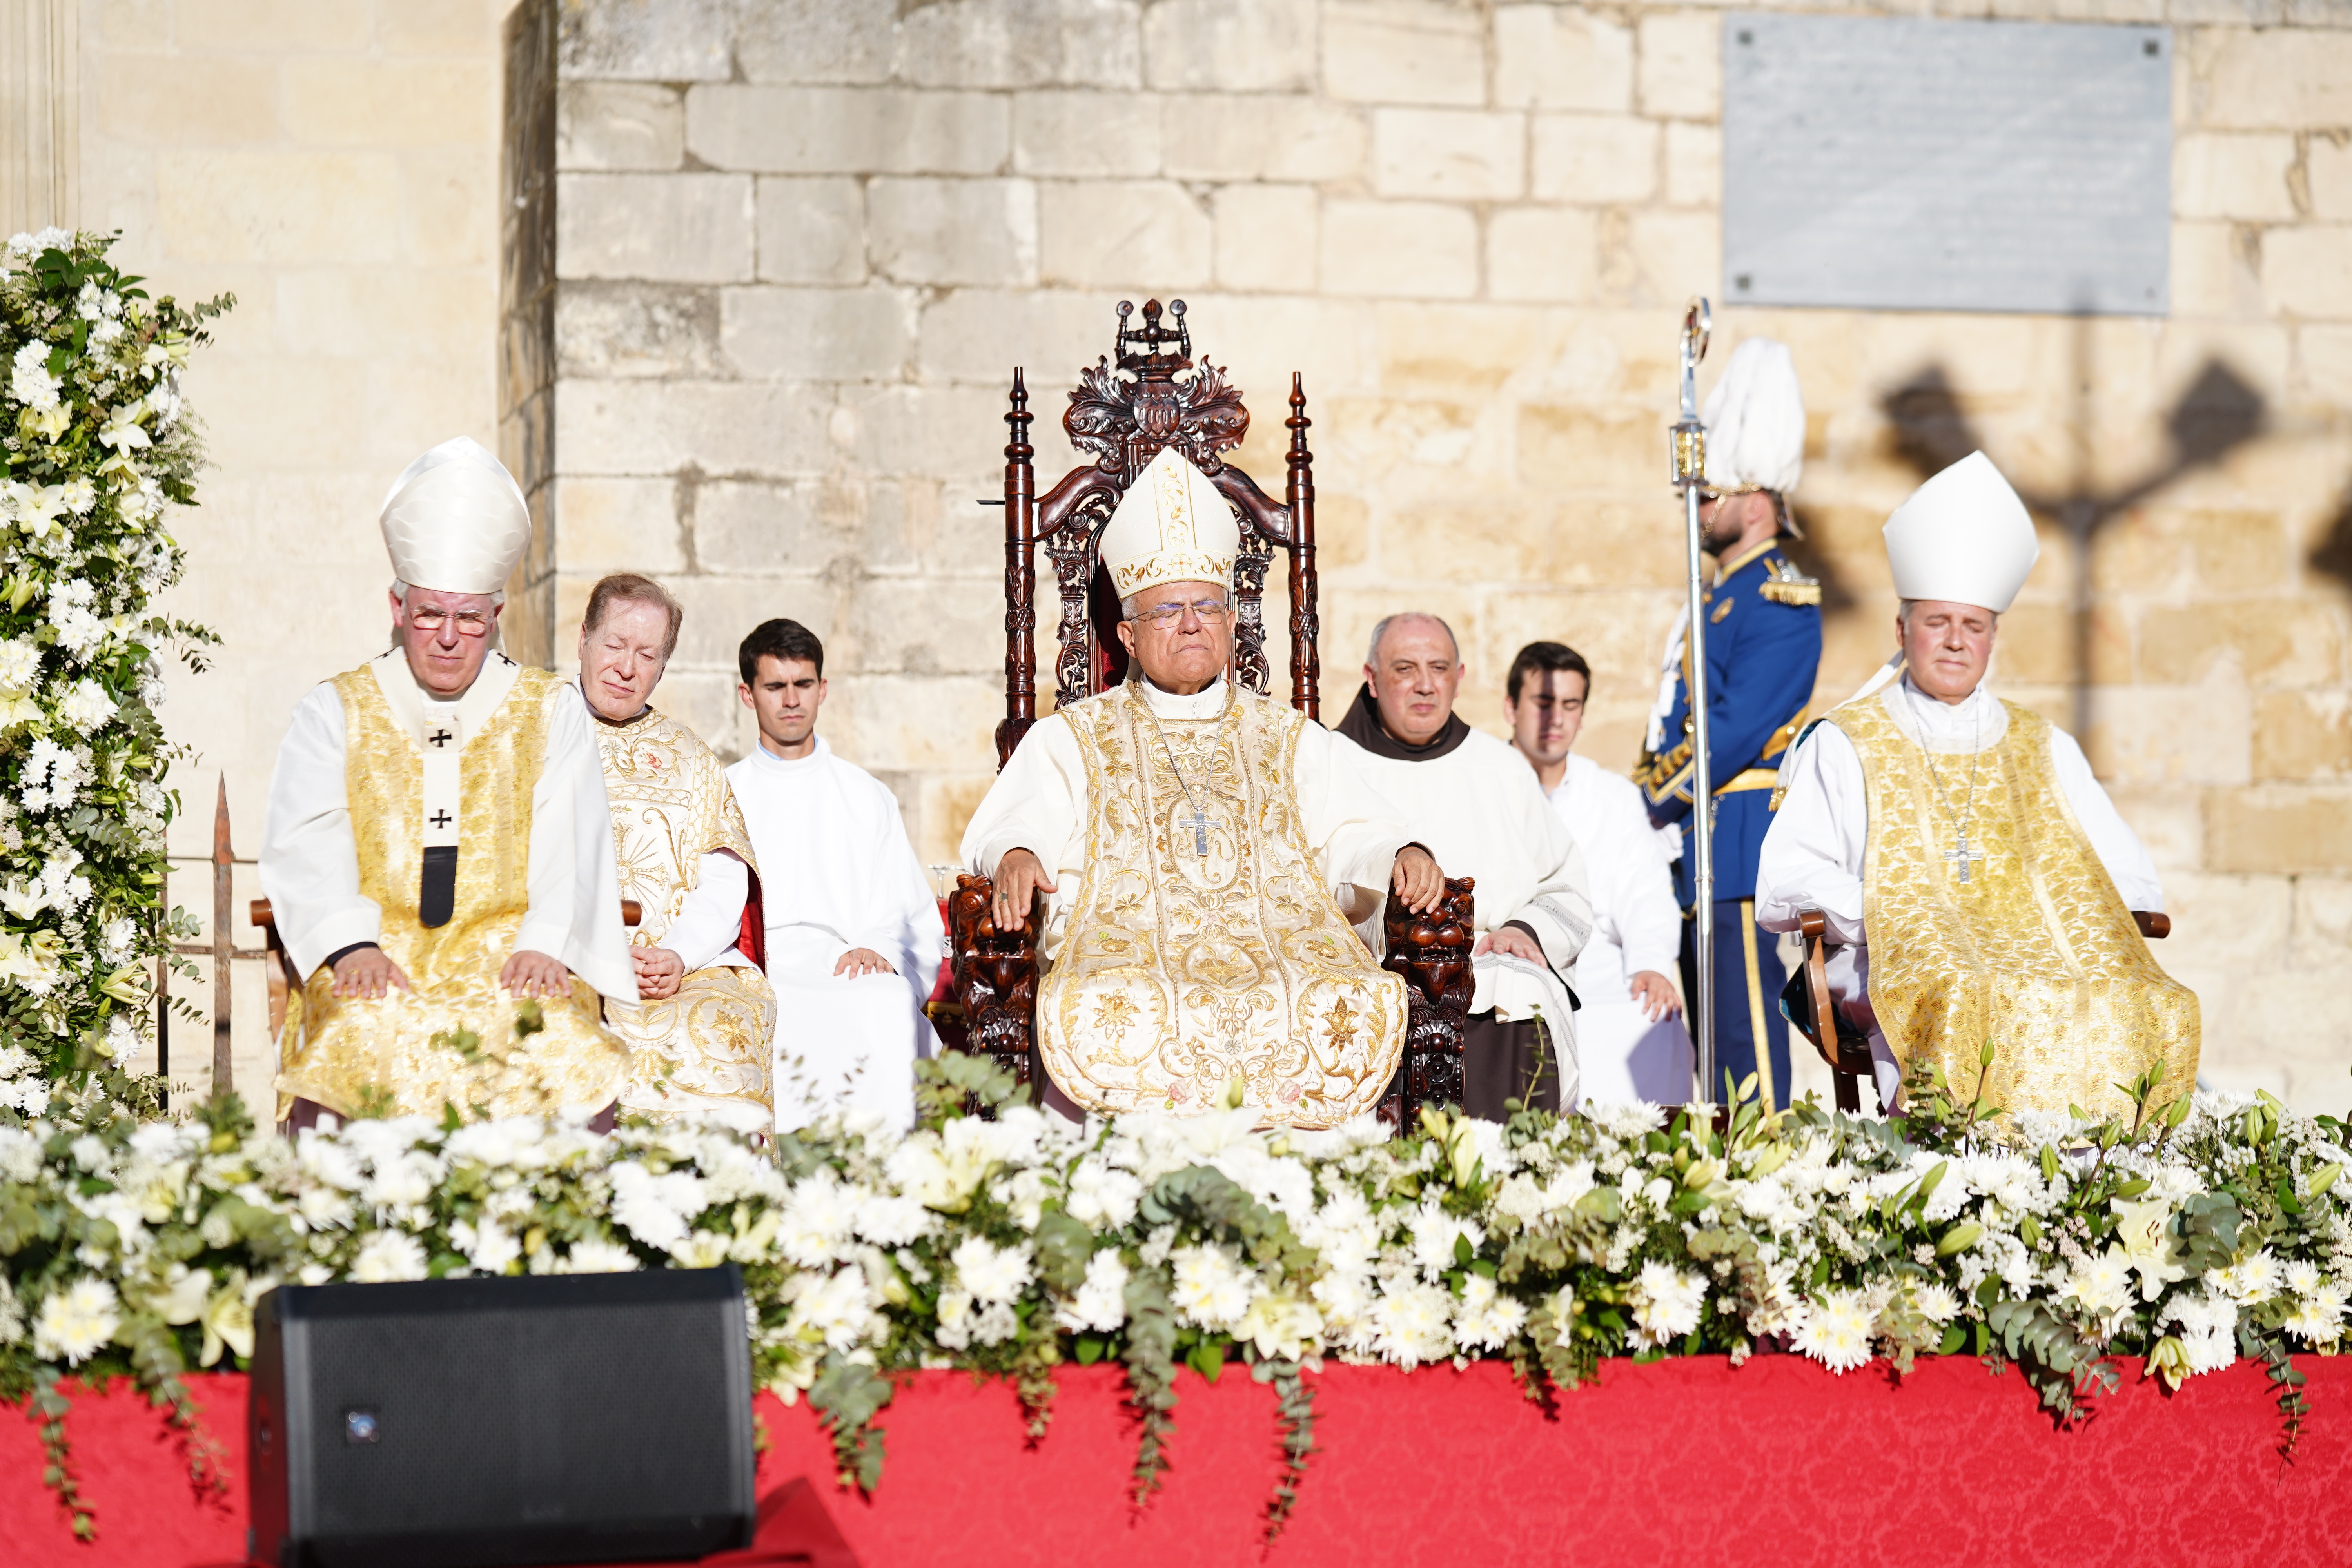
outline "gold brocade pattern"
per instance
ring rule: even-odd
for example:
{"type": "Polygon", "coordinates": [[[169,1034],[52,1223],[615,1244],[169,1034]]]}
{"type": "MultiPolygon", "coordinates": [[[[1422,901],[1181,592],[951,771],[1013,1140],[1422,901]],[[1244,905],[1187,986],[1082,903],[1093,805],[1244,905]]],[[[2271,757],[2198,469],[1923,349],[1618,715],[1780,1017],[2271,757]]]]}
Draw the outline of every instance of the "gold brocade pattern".
{"type": "Polygon", "coordinates": [[[396,1112],[438,1113],[445,1105],[500,1115],[610,1105],[625,1078],[626,1058],[618,1041],[599,1024],[599,996],[575,976],[569,996],[541,1001],[545,1029],[519,1041],[514,1032],[519,1004],[498,982],[526,916],[532,791],[546,755],[548,701],[563,683],[553,673],[525,668],[496,713],[463,742],[455,903],[448,922],[428,929],[419,921],[423,756],[386,702],[373,671],[364,667],[336,678],[346,729],[346,788],[362,892],[381,907],[381,947],[408,977],[414,989],[371,1000],[335,997],[329,966],[315,969],[286,1020],[278,1089],[348,1115],[372,1104],[396,1112]],[[433,1037],[460,1030],[478,1037],[473,1058],[433,1037]]]}
{"type": "MultiPolygon", "coordinates": [[[[749,834],[719,759],[692,730],[651,710],[625,725],[598,725],[598,737],[614,834],[620,897],[638,900],[643,914],[632,945],[658,948],[698,879],[703,854],[730,851],[759,874],[749,834]]],[[[670,999],[608,1004],[608,1018],[630,1048],[630,1081],[621,1097],[624,1108],[658,1118],[733,1102],[772,1110],[771,1051],[777,1017],[776,995],[765,976],[756,968],[717,963],[688,974],[670,999]]]]}
{"type": "Polygon", "coordinates": [[[1331,1126],[1371,1109],[1398,1069],[1407,1022],[1403,981],[1380,968],[1329,896],[1305,836],[1292,778],[1303,716],[1268,699],[1234,687],[1223,714],[1206,720],[1161,719],[1157,727],[1134,685],[1059,710],[1076,733],[1088,773],[1087,857],[1059,957],[1040,985],[1037,1035],[1045,1068],[1075,1101],[1097,1110],[1210,1109],[1238,1073],[1246,1104],[1268,1121],[1310,1128],[1331,1126]],[[1206,818],[1207,857],[1194,854],[1193,802],[1206,818]]]}
{"type": "Polygon", "coordinates": [[[1864,869],[1869,999],[1889,1045],[1906,1068],[1924,1055],[1964,1099],[1978,1094],[1981,1047],[1990,1037],[1997,1051],[1984,1090],[2001,1110],[2065,1116],[2071,1104],[2101,1117],[2131,1110],[2118,1086],[2162,1060],[2161,1103],[2192,1089],[2200,1049],[2198,998],[2162,972],[2068,805],[2052,762],[2048,721],[2011,703],[2006,735],[1981,754],[1969,845],[1984,853],[1962,882],[1945,854],[1954,847],[1954,820],[1967,817],[1969,757],[1938,755],[1940,795],[1922,752],[1875,696],[1839,707],[1829,718],[1853,741],[1866,778],[1869,831],[1864,869]]]}

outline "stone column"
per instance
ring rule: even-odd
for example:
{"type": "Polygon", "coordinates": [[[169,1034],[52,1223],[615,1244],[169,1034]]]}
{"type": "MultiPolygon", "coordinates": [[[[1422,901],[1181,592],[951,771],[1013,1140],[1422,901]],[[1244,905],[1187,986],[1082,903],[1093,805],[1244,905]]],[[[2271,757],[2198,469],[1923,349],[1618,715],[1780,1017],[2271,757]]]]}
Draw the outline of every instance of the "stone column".
{"type": "Polygon", "coordinates": [[[501,133],[499,410],[499,454],[522,488],[534,521],[532,547],[509,581],[502,633],[508,648],[527,664],[553,665],[558,519],[552,503],[554,460],[554,378],[553,331],[556,268],[557,0],[526,0],[509,16],[505,26],[501,133]]]}
{"type": "Polygon", "coordinates": [[[0,236],[52,226],[71,227],[79,217],[79,0],[0,0],[0,236]]]}

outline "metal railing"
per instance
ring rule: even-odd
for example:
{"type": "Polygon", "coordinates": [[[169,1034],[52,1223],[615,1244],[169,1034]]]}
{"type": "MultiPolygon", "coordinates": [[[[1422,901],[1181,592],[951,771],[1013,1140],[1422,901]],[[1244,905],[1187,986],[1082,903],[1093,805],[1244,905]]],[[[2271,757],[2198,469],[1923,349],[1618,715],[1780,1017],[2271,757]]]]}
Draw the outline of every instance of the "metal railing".
{"type": "MultiPolygon", "coordinates": [[[[237,858],[233,847],[225,774],[220,781],[215,818],[213,849],[209,856],[178,855],[166,857],[173,864],[209,864],[212,868],[212,913],[209,942],[173,942],[173,953],[211,958],[213,999],[211,1081],[215,1093],[233,1088],[233,964],[238,961],[263,961],[266,949],[236,947],[232,934],[233,883],[236,867],[256,865],[255,861],[237,858]]],[[[157,959],[157,1075],[169,1083],[171,1032],[171,971],[168,958],[157,959]]],[[[170,891],[167,880],[162,902],[169,909],[170,891]]]]}

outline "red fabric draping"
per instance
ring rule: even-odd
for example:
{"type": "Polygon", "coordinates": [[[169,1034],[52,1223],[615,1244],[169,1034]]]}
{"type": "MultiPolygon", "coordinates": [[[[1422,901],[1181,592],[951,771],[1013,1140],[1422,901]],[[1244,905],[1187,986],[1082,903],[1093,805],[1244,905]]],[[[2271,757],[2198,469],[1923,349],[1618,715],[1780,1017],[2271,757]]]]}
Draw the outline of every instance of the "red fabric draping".
{"type": "MultiPolygon", "coordinates": [[[[1317,1447],[1292,1523],[1264,1562],[1287,1565],[1615,1563],[1803,1564],[2292,1563],[2343,1561],[2352,1514],[2352,1359],[2306,1360],[2312,1412],[2294,1463],[2279,1459],[2280,1422],[2257,1366],[2190,1380],[2177,1394],[2131,1374],[2085,1428],[2057,1432],[2014,1373],[1992,1378],[1971,1358],[1927,1359],[1899,1383],[1880,1365],[1839,1379],[1799,1357],[1764,1356],[1734,1372],[1719,1357],[1605,1365],[1600,1384],[1562,1396],[1548,1415],[1492,1363],[1414,1373],[1334,1366],[1316,1379],[1317,1447]]],[[[1010,1389],[947,1372],[914,1377],[883,1414],[888,1463],[871,1499],[835,1487],[828,1445],[809,1410],[761,1398],[763,1552],[738,1561],[845,1563],[815,1546],[829,1525],[866,1568],[929,1563],[1227,1564],[1259,1560],[1263,1510],[1279,1469],[1273,1392],[1234,1369],[1213,1385],[1184,1373],[1167,1486],[1140,1513],[1126,1501],[1135,1431],[1109,1368],[1065,1369],[1048,1435],[1029,1446],[1010,1389]]],[[[37,1432],[21,1410],[0,1413],[0,1563],[199,1568],[241,1558],[243,1377],[191,1378],[208,1426],[231,1448],[231,1495],[197,1500],[162,1415],[125,1385],[76,1395],[68,1424],[77,1470],[100,1524],[95,1545],[75,1546],[63,1512],[41,1486],[37,1432]]]]}

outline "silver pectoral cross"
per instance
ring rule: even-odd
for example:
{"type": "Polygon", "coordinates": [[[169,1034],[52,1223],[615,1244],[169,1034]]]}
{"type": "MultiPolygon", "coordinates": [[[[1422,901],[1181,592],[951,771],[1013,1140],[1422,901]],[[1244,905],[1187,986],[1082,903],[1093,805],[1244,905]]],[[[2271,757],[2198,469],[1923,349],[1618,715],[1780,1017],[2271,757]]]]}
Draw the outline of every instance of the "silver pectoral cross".
{"type": "Polygon", "coordinates": [[[1958,836],[1955,847],[1942,853],[1941,858],[1957,868],[1957,880],[1962,884],[1970,881],[1972,863],[1985,858],[1984,851],[1969,844],[1965,831],[1958,836]]]}
{"type": "Polygon", "coordinates": [[[1196,807],[1192,816],[1192,827],[1195,843],[1196,858],[1205,859],[1207,852],[1207,823],[1203,814],[1196,807]]]}

